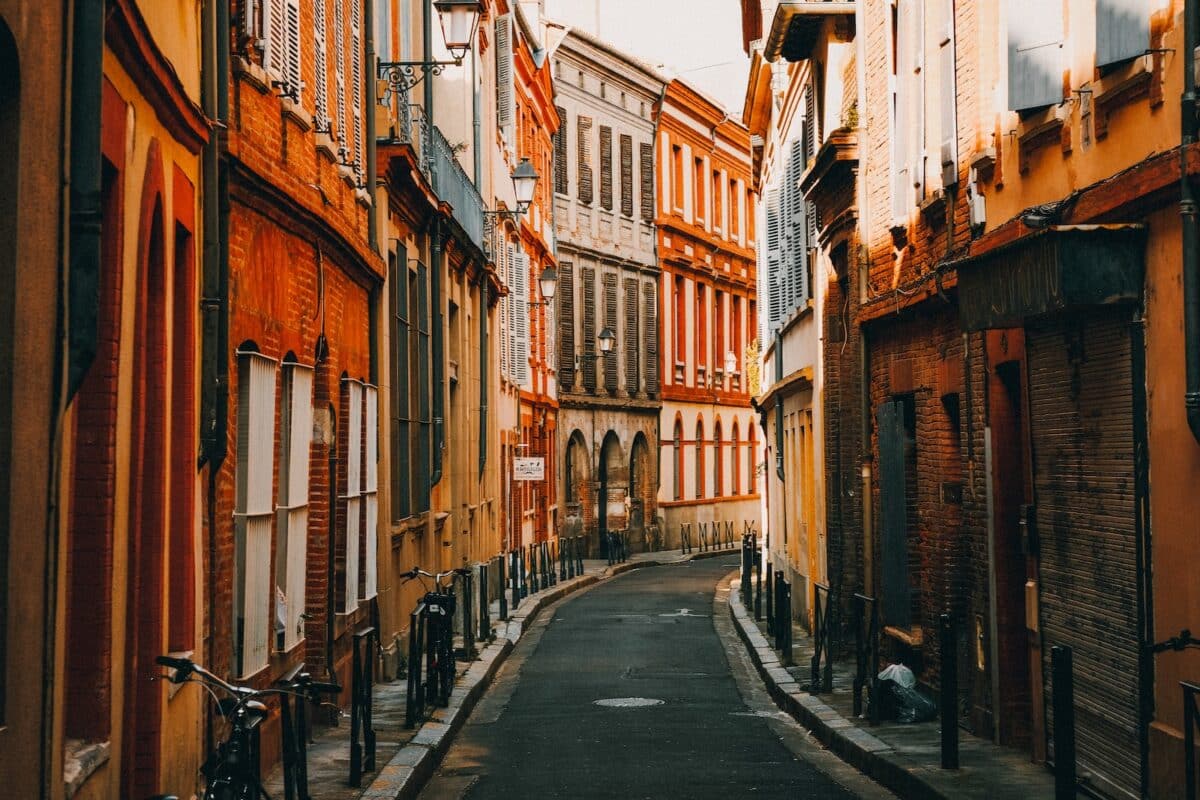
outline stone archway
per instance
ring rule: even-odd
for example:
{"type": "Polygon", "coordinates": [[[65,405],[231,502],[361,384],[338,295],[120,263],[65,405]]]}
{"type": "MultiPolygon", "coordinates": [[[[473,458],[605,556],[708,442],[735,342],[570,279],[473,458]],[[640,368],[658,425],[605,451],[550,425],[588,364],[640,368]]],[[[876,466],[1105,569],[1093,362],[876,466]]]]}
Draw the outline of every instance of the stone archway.
{"type": "Polygon", "coordinates": [[[596,551],[603,557],[607,556],[606,533],[610,531],[619,531],[625,529],[627,514],[624,501],[628,492],[629,482],[629,471],[627,462],[617,434],[610,430],[605,436],[599,455],[598,478],[598,492],[596,538],[596,551]]]}
{"type": "Polygon", "coordinates": [[[651,459],[649,445],[644,433],[639,432],[634,439],[629,462],[629,489],[628,493],[630,497],[628,526],[630,531],[630,544],[633,549],[642,550],[645,543],[645,529],[648,524],[653,524],[656,507],[657,482],[654,476],[654,467],[651,459]]]}
{"type": "Polygon", "coordinates": [[[586,441],[582,432],[577,429],[571,433],[565,453],[563,498],[565,498],[562,536],[568,537],[580,536],[589,531],[594,520],[594,494],[591,482],[591,462],[586,441]]]}

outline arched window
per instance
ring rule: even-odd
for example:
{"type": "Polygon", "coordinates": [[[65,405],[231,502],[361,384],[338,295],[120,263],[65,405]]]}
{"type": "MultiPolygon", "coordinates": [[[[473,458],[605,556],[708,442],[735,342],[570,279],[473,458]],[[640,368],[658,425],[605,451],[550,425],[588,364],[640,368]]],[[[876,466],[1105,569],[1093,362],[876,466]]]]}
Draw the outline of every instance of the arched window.
{"type": "Polygon", "coordinates": [[[714,497],[720,497],[724,495],[724,460],[722,436],[722,426],[719,419],[715,422],[714,435],[714,486],[713,493],[714,497]]]}
{"type": "Polygon", "coordinates": [[[683,500],[684,467],[683,462],[683,447],[682,443],[683,431],[682,420],[677,418],[675,422],[673,440],[674,448],[673,452],[674,478],[673,483],[675,500],[683,500]]]}
{"type": "Polygon", "coordinates": [[[697,421],[695,432],[695,495],[696,499],[701,499],[705,497],[704,457],[704,436],[703,421],[701,417],[697,421]]]}
{"type": "Polygon", "coordinates": [[[731,441],[731,463],[732,467],[731,482],[731,494],[735,496],[740,495],[740,474],[741,470],[739,456],[739,424],[736,418],[733,423],[731,441]]]}

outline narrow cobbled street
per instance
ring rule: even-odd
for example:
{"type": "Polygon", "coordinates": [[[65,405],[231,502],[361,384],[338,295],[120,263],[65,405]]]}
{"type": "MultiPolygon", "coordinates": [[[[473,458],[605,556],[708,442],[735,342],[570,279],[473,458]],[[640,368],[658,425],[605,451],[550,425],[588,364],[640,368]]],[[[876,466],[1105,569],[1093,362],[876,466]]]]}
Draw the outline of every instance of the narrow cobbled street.
{"type": "Polygon", "coordinates": [[[854,796],[808,762],[777,731],[789,729],[763,695],[746,702],[718,628],[727,626],[723,602],[714,610],[714,587],[734,568],[735,555],[680,565],[643,569],[619,577],[554,606],[524,637],[492,688],[477,707],[422,796],[423,800],[458,798],[572,797],[669,798],[727,797],[734,791],[754,797],[850,798],[854,796]]]}

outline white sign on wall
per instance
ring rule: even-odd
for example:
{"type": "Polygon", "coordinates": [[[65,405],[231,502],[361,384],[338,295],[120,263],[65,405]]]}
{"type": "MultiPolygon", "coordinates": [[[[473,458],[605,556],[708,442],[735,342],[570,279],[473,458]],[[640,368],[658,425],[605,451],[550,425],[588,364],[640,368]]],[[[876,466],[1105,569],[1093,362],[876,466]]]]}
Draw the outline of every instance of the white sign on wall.
{"type": "Polygon", "coordinates": [[[544,481],[545,461],[543,457],[516,457],[513,463],[513,481],[544,481]]]}

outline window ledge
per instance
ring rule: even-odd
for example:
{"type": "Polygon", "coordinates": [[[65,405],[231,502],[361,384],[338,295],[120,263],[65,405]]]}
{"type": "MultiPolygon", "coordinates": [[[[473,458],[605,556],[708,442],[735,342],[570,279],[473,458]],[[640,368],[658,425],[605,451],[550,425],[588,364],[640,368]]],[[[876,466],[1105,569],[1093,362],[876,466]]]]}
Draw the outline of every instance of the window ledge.
{"type": "Polygon", "coordinates": [[[883,631],[884,635],[894,639],[906,645],[911,648],[918,649],[923,646],[923,629],[919,626],[913,626],[907,629],[891,626],[884,626],[883,631]]]}
{"type": "Polygon", "coordinates": [[[309,131],[312,127],[312,118],[303,108],[301,104],[289,97],[281,96],[280,98],[281,110],[284,118],[290,120],[299,128],[303,131],[309,131]]]}
{"type": "Polygon", "coordinates": [[[262,67],[243,57],[239,56],[234,58],[234,76],[244,81],[261,94],[267,94],[270,89],[270,78],[267,72],[262,67]]]}
{"type": "Polygon", "coordinates": [[[109,761],[111,753],[111,741],[91,742],[74,739],[66,739],[64,746],[64,754],[63,777],[65,797],[70,800],[98,769],[109,761]]]}
{"type": "Polygon", "coordinates": [[[1151,73],[1140,68],[1131,75],[1098,93],[1093,98],[1094,114],[1094,132],[1096,140],[1101,140],[1107,137],[1110,119],[1113,113],[1120,108],[1150,95],[1151,73]]]}

